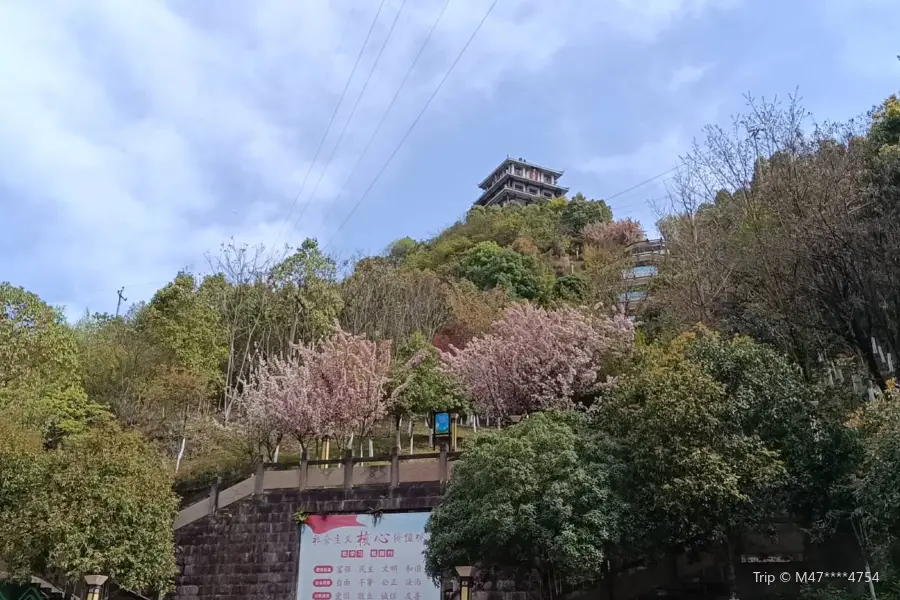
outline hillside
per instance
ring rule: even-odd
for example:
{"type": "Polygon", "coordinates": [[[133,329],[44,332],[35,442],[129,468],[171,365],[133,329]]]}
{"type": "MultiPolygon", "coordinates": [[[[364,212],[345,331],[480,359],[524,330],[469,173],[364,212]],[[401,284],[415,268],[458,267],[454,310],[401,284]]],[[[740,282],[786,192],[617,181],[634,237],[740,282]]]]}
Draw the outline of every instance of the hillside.
{"type": "MultiPolygon", "coordinates": [[[[473,209],[464,219],[427,241],[404,239],[391,244],[383,256],[369,257],[354,263],[348,276],[339,280],[337,259],[324,255],[312,239],[289,253],[274,258],[264,249],[225,244],[210,273],[179,273],[147,302],[136,304],[120,317],[104,314],[85,315],[72,329],[60,321],[55,327],[75,352],[74,364],[88,401],[109,409],[118,421],[161,449],[186,492],[218,475],[226,477],[245,471],[260,454],[284,460],[300,453],[295,440],[288,438],[273,443],[255,438],[245,419],[240,392],[260,360],[287,352],[293,344],[316,343],[338,322],[347,332],[390,342],[394,362],[424,348],[462,346],[470,338],[485,332],[511,302],[529,300],[544,306],[614,301],[625,239],[605,202],[589,201],[579,194],[571,200],[559,198],[530,205],[473,209]]],[[[408,417],[402,426],[404,439],[413,434],[413,448],[427,446],[424,408],[414,406],[405,411],[417,424],[410,433],[408,417]]],[[[394,445],[397,414],[373,430],[373,446],[385,450],[394,445]]],[[[21,295],[38,310],[41,300],[25,291],[7,287],[7,302],[21,295]]]]}
{"type": "Polygon", "coordinates": [[[430,240],[400,239],[380,254],[344,266],[309,240],[283,254],[231,244],[223,246],[208,273],[176,273],[172,281],[122,315],[85,315],[74,327],[34,292],[0,283],[0,483],[0,558],[19,574],[43,572],[49,564],[72,574],[104,569],[132,588],[165,587],[175,568],[170,527],[178,492],[189,495],[215,477],[234,478],[259,460],[284,461],[351,450],[361,455],[429,447],[425,416],[438,409],[463,413],[470,471],[456,471],[444,518],[436,516],[431,570],[467,563],[469,555],[496,565],[566,560],[553,568],[578,578],[587,555],[604,577],[602,557],[647,559],[658,547],[703,547],[731,555],[747,528],[764,528],[772,514],[789,512],[819,536],[851,522],[870,528],[873,561],[896,566],[900,432],[895,368],[900,342],[897,204],[900,189],[900,100],[891,96],[865,122],[803,128],[807,114],[798,104],[752,106],[735,132],[707,128],[704,146],[685,159],[685,173],[672,193],[679,210],[659,223],[668,248],[637,323],[613,309],[641,226],[629,220],[615,221],[607,204],[577,196],[501,208],[477,208],[430,240]],[[503,554],[509,544],[489,536],[508,534],[516,556],[503,554]],[[754,144],[762,132],[772,145],[767,151],[754,144]],[[564,554],[535,555],[559,543],[564,554]],[[586,515],[576,528],[564,515],[586,515]],[[463,521],[471,527],[463,538],[455,532],[463,521]],[[470,437],[477,426],[492,433],[470,437]]]}

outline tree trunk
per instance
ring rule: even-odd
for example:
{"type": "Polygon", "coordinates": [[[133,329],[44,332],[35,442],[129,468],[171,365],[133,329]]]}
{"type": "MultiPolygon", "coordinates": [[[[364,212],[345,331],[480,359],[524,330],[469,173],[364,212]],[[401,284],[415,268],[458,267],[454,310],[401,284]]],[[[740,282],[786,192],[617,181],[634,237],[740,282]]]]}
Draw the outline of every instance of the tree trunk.
{"type": "Polygon", "coordinates": [[[668,552],[667,563],[668,561],[668,578],[670,582],[670,585],[677,586],[679,582],[678,561],[678,548],[670,548],[668,552]]]}
{"type": "Polygon", "coordinates": [[[734,546],[730,537],[727,537],[724,544],[725,545],[726,563],[726,582],[730,595],[731,600],[737,600],[737,589],[734,546]]]}
{"type": "Polygon", "coordinates": [[[601,571],[601,577],[606,594],[606,598],[603,600],[614,600],[615,592],[615,577],[617,572],[613,560],[609,555],[608,550],[605,553],[607,557],[601,571]]]}
{"type": "Polygon", "coordinates": [[[857,323],[851,323],[850,329],[856,345],[870,374],[880,389],[885,389],[886,383],[882,375],[875,353],[872,348],[871,337],[862,332],[857,323]]]}
{"type": "Polygon", "coordinates": [[[183,458],[185,450],[186,442],[186,437],[182,437],[182,439],[179,452],[178,452],[175,469],[175,473],[177,473],[180,467],[180,464],[183,458]]]}

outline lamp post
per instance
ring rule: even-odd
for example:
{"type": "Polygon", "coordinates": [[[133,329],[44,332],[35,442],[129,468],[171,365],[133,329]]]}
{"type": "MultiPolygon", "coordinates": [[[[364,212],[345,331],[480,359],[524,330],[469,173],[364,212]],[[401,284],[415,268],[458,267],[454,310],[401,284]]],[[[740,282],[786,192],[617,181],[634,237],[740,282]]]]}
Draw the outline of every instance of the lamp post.
{"type": "Polygon", "coordinates": [[[457,566],[455,569],[459,577],[460,583],[460,600],[470,600],[470,592],[472,579],[473,575],[474,567],[470,566],[457,566]]]}
{"type": "Polygon", "coordinates": [[[456,412],[450,413],[451,422],[451,426],[450,447],[451,451],[456,451],[458,448],[458,424],[459,416],[456,412]]]}
{"type": "Polygon", "coordinates": [[[102,596],[102,587],[108,579],[108,577],[104,575],[88,575],[84,577],[87,588],[87,592],[85,600],[100,600],[102,596]]]}

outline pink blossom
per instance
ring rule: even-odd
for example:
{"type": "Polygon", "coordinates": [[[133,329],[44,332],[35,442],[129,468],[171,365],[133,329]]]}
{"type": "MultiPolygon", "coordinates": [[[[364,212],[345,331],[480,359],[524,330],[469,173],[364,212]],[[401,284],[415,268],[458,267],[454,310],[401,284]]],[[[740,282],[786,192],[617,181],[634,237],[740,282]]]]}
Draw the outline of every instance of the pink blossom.
{"type": "Polygon", "coordinates": [[[391,398],[386,398],[384,392],[390,366],[390,342],[373,342],[339,329],[316,347],[299,345],[292,348],[288,356],[261,360],[244,386],[241,399],[247,418],[253,426],[294,436],[305,449],[311,441],[328,437],[347,443],[354,437],[368,434],[376,422],[388,414],[391,398]]]}
{"type": "Polygon", "coordinates": [[[314,353],[308,353],[310,387],[318,404],[324,408],[325,418],[325,434],[332,438],[348,441],[351,436],[361,436],[370,433],[373,426],[388,414],[390,407],[384,388],[389,379],[391,342],[373,342],[338,329],[332,337],[323,341],[314,353]]]}
{"type": "Polygon", "coordinates": [[[617,221],[609,222],[596,222],[588,224],[582,232],[584,243],[601,247],[624,247],[644,238],[646,234],[639,223],[629,218],[617,221]]]}
{"type": "Polygon", "coordinates": [[[460,379],[480,411],[501,416],[526,413],[544,409],[571,407],[574,398],[597,391],[608,380],[603,371],[606,360],[629,350],[633,344],[634,333],[632,322],[620,315],[609,317],[594,317],[573,308],[550,311],[522,303],[510,307],[502,318],[494,323],[489,334],[471,340],[462,351],[453,347],[441,355],[447,369],[460,379]]]}

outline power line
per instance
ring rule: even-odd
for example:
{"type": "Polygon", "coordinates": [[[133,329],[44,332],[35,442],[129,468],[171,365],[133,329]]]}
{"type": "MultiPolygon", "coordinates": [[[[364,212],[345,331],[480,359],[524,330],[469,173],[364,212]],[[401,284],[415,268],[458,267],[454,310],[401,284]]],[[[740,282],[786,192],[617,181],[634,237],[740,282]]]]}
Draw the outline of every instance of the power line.
{"type": "MultiPolygon", "coordinates": [[[[682,167],[678,165],[643,181],[626,189],[609,196],[605,201],[618,197],[652,182],[669,173],[670,173],[682,167]]],[[[123,286],[119,292],[124,292],[125,289],[145,288],[151,286],[158,286],[169,283],[172,280],[158,280],[149,282],[128,284],[123,286]]],[[[432,26],[431,31],[428,37],[431,36],[446,9],[449,5],[451,0],[447,0],[444,5],[444,8],[432,26]]],[[[407,72],[407,77],[411,74],[416,62],[421,55],[428,40],[426,37],[426,42],[420,47],[418,55],[407,72]]],[[[644,201],[632,204],[630,203],[619,206],[620,211],[624,208],[633,208],[644,201]]],[[[458,222],[463,220],[471,207],[461,213],[454,222],[458,222]]],[[[664,196],[645,201],[648,202],[663,200],[668,198],[664,196]]],[[[402,83],[394,97],[395,101],[399,94],[403,84],[402,83]]],[[[375,132],[369,140],[371,143],[378,131],[377,127],[375,132]]],[[[352,177],[353,171],[346,180],[349,181],[352,177]]],[[[386,118],[387,111],[382,119],[382,124],[386,118]]],[[[361,159],[361,157],[357,162],[357,167],[361,159]]],[[[332,237],[328,245],[333,241],[332,237]]],[[[128,300],[123,297],[123,301],[128,300]]],[[[403,79],[405,83],[406,78],[403,79]]],[[[344,192],[342,188],[341,193],[344,192]]],[[[379,129],[381,124],[380,122],[379,129]]]]}
{"type": "Polygon", "coordinates": [[[375,72],[401,14],[406,4],[407,0],[402,0],[400,7],[393,20],[389,30],[381,46],[371,69],[345,123],[340,133],[337,141],[333,147],[324,168],[320,174],[315,186],[296,221],[299,222],[312,202],[319,187],[332,163],[334,157],[340,145],[356,111],[375,72]]]}
{"type": "Polygon", "coordinates": [[[362,45],[350,74],[348,77],[345,85],[316,151],[315,155],[303,180],[299,191],[294,199],[288,214],[276,240],[280,239],[284,232],[285,227],[289,222],[294,209],[305,188],[308,179],[322,149],[336,117],[342,104],[348,89],[357,69],[378,19],[387,0],[381,0],[381,2],[362,45]]]}
{"type": "Polygon", "coordinates": [[[421,110],[411,124],[380,170],[347,216],[323,248],[327,248],[336,236],[353,215],[390,164],[402,146],[445,83],[463,55],[474,39],[500,0],[494,0],[477,26],[421,110]]]}
{"type": "MultiPolygon", "coordinates": [[[[682,167],[684,165],[677,165],[671,168],[630,187],[615,193],[602,201],[606,202],[610,199],[618,197],[635,190],[664,176],[682,167]]],[[[615,212],[621,216],[629,216],[630,211],[640,205],[668,199],[668,195],[632,203],[620,204],[615,212]]],[[[451,224],[463,221],[471,208],[471,206],[461,213],[451,224]]],[[[610,209],[614,208],[610,205],[610,209]]]]}
{"type": "Polygon", "coordinates": [[[666,175],[681,168],[681,164],[676,166],[643,181],[631,187],[610,196],[604,199],[607,202],[612,199],[632,191],[666,175]]]}
{"type": "Polygon", "coordinates": [[[334,202],[331,203],[330,207],[326,212],[317,230],[325,224],[331,212],[331,207],[334,207],[342,197],[347,186],[360,165],[363,159],[367,154],[374,140],[387,119],[388,115],[396,102],[424,51],[439,23],[442,19],[449,5],[451,0],[446,0],[440,12],[431,27],[423,42],[420,46],[416,55],[406,72],[394,95],[388,105],[375,129],[369,138],[365,147],[344,182],[334,202]]]}

